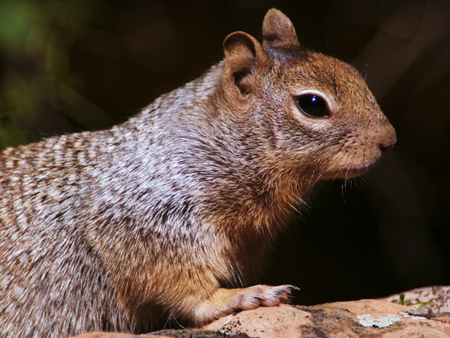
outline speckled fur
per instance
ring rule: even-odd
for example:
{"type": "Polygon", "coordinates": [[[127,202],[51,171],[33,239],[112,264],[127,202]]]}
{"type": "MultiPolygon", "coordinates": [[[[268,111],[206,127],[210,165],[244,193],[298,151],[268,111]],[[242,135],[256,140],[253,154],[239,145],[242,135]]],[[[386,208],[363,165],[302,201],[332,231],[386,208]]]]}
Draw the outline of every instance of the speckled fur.
{"type": "Polygon", "coordinates": [[[332,58],[300,49],[292,24],[281,12],[271,9],[264,20],[262,47],[252,36],[239,32],[231,34],[224,42],[225,59],[200,78],[159,98],[134,118],[109,130],[60,136],[29,145],[6,149],[0,157],[0,337],[63,337],[98,330],[142,332],[155,328],[172,318],[198,325],[240,309],[276,305],[287,300],[292,286],[271,287],[262,285],[241,289],[225,289],[245,285],[257,275],[266,253],[312,186],[320,179],[351,176],[374,163],[384,151],[395,143],[395,132],[382,113],[360,75],[351,67],[332,58]],[[312,118],[301,114],[292,97],[311,88],[330,100],[330,118],[312,118]]]}

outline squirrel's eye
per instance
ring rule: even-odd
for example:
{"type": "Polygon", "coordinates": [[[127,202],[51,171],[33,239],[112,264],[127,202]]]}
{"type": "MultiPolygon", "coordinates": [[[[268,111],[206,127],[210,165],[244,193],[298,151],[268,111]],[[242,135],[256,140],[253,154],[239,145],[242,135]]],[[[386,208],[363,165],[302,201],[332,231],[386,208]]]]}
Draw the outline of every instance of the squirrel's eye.
{"type": "Polygon", "coordinates": [[[306,115],[312,117],[329,117],[330,113],[327,105],[325,101],[319,96],[311,94],[306,94],[294,98],[296,102],[299,109],[306,115]]]}

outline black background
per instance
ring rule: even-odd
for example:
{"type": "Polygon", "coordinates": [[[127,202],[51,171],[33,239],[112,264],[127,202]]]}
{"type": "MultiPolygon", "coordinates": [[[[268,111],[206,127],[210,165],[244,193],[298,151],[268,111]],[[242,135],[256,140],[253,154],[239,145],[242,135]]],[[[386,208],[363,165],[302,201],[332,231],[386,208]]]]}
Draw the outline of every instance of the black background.
{"type": "Polygon", "coordinates": [[[371,1],[367,0],[315,1],[200,1],[100,1],[67,3],[75,10],[54,12],[43,22],[28,14],[55,10],[48,0],[34,7],[24,17],[28,30],[22,37],[41,27],[51,36],[60,53],[49,59],[48,48],[29,53],[30,48],[3,43],[0,54],[2,100],[1,133],[6,136],[8,126],[18,127],[17,137],[3,141],[4,145],[35,141],[47,136],[75,131],[108,127],[136,113],[158,96],[197,77],[222,58],[222,42],[227,34],[240,29],[260,39],[262,19],[269,8],[275,7],[283,11],[293,22],[302,45],[309,49],[336,57],[352,64],[363,74],[384,112],[396,129],[398,142],[394,150],[366,175],[350,182],[337,181],[320,184],[309,199],[309,207],[304,209],[275,249],[261,282],[273,284],[294,284],[300,287],[295,302],[305,304],[385,296],[416,287],[450,283],[450,224],[448,215],[450,180],[449,174],[450,148],[450,1],[371,1]],[[72,13],[83,13],[84,8],[90,13],[75,34],[63,22],[72,13]],[[19,74],[25,85],[17,89],[20,100],[12,101],[9,92],[14,74],[19,74]],[[56,68],[43,64],[42,59],[55,64],[56,68]],[[61,83],[68,84],[76,94],[64,87],[61,83]],[[28,109],[31,115],[17,114],[28,109]],[[37,76],[43,76],[43,82],[35,81],[37,76]],[[35,105],[25,106],[28,99],[35,105]]]}

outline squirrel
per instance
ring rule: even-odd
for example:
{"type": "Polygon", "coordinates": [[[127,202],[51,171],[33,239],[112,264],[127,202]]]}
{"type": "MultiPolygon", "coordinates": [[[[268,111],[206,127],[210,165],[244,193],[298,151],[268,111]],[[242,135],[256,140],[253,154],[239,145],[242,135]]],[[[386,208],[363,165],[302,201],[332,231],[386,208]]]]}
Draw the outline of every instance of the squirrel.
{"type": "Polygon", "coordinates": [[[255,279],[273,242],[281,234],[316,182],[327,179],[355,177],[363,173],[396,143],[396,134],[360,74],[347,63],[301,48],[292,22],[281,11],[270,9],[263,20],[263,43],[243,32],[233,32],[223,42],[225,58],[199,78],[159,98],[131,119],[108,130],[78,133],[49,138],[37,143],[5,149],[0,156],[0,337],[63,337],[95,331],[149,332],[171,319],[192,325],[200,325],[234,312],[288,302],[293,286],[246,285],[255,279]]]}

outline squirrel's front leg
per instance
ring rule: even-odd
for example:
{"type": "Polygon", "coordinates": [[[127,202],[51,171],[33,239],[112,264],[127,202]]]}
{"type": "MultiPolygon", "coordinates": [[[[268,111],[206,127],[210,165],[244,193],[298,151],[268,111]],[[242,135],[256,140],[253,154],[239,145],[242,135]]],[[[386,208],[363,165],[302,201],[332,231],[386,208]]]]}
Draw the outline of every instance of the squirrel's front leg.
{"type": "Polygon", "coordinates": [[[231,289],[219,288],[207,299],[202,302],[194,309],[193,314],[195,324],[201,324],[209,322],[237,311],[254,309],[260,306],[276,306],[281,303],[285,303],[289,300],[292,290],[300,290],[297,287],[290,285],[270,286],[266,285],[257,285],[245,288],[239,288],[231,289]]]}

